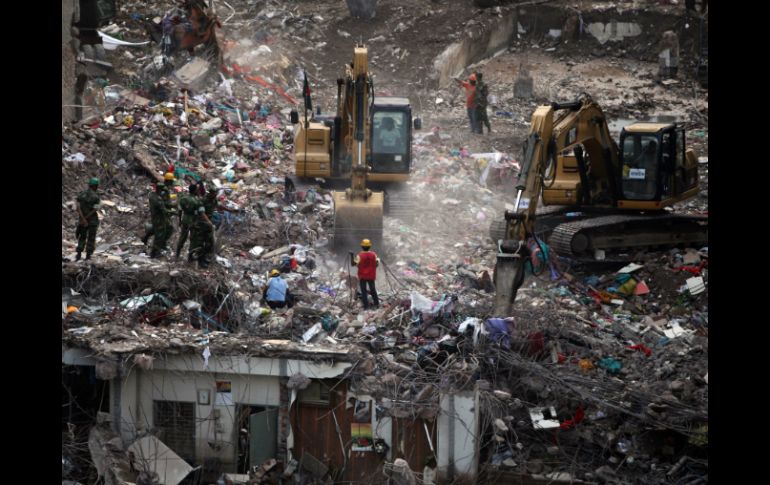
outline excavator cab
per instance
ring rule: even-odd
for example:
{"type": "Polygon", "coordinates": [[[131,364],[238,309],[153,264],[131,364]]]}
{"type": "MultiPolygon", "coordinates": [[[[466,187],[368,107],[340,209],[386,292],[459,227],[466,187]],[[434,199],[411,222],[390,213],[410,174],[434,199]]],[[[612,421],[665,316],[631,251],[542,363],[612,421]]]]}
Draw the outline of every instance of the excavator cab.
{"type": "Polygon", "coordinates": [[[408,180],[411,166],[412,117],[411,108],[408,98],[392,97],[376,97],[372,107],[371,142],[371,151],[368,155],[367,160],[372,169],[369,175],[369,180],[374,181],[402,182],[408,180]]]}
{"type": "Polygon", "coordinates": [[[685,129],[673,123],[635,123],[624,128],[621,133],[619,160],[621,169],[619,185],[620,195],[617,207],[645,210],[659,210],[676,202],[697,194],[698,188],[697,161],[692,151],[685,149],[685,129]]]}

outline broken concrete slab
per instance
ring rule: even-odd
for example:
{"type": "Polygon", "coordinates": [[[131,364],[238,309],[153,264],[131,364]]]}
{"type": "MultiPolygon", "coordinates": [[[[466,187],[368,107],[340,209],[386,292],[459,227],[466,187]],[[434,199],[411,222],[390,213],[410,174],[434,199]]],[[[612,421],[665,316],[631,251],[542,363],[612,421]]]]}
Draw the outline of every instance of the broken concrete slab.
{"type": "Polygon", "coordinates": [[[155,436],[147,436],[137,440],[128,447],[129,451],[134,453],[135,459],[141,463],[137,468],[156,473],[162,483],[166,485],[177,485],[189,475],[195,469],[155,436]]]}
{"type": "Polygon", "coordinates": [[[159,173],[160,171],[157,167],[153,157],[146,148],[142,147],[134,148],[134,157],[139,164],[156,182],[163,182],[163,176],[159,173]]]}
{"type": "Polygon", "coordinates": [[[212,67],[211,63],[201,58],[195,58],[174,72],[171,79],[182,89],[187,89],[195,92],[200,91],[205,88],[206,83],[212,67]]]}

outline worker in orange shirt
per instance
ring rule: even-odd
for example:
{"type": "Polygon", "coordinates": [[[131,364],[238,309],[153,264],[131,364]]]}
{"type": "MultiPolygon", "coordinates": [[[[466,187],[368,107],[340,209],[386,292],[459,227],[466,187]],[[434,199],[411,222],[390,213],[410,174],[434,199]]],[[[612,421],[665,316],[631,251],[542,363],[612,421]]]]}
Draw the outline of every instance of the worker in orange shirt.
{"type": "Polygon", "coordinates": [[[476,114],[477,103],[476,94],[476,76],[473,72],[469,77],[469,81],[463,81],[458,78],[454,79],[466,89],[466,107],[472,133],[478,133],[478,122],[476,114]]]}

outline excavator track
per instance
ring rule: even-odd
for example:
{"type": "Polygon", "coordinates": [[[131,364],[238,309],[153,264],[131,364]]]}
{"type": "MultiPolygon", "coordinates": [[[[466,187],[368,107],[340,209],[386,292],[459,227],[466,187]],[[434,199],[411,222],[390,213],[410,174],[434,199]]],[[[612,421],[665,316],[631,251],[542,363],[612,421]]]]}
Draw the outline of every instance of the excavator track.
{"type": "Polygon", "coordinates": [[[596,250],[610,251],[631,250],[647,250],[690,245],[708,245],[708,217],[696,215],[663,214],[661,215],[610,215],[563,223],[556,226],[548,239],[549,246],[560,255],[580,259],[593,259],[596,250]]]}
{"type": "MultiPolygon", "coordinates": [[[[536,216],[536,233],[539,238],[545,239],[555,226],[568,219],[565,215],[568,211],[574,209],[567,206],[541,206],[537,207],[536,216]]],[[[504,239],[505,235],[506,223],[505,219],[501,216],[493,220],[490,225],[489,232],[490,239],[496,244],[498,240],[504,239]]]]}

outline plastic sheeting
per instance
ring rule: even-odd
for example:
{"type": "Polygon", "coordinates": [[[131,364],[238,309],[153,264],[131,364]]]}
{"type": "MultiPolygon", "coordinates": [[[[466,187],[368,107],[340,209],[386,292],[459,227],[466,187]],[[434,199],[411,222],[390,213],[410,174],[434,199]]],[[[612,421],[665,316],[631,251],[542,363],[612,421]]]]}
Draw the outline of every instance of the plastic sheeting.
{"type": "Polygon", "coordinates": [[[511,344],[512,332],[510,326],[513,322],[512,319],[491,318],[486,321],[486,329],[489,334],[492,341],[501,345],[506,349],[510,349],[511,344]]]}

